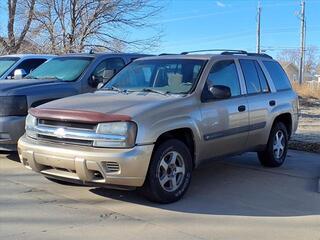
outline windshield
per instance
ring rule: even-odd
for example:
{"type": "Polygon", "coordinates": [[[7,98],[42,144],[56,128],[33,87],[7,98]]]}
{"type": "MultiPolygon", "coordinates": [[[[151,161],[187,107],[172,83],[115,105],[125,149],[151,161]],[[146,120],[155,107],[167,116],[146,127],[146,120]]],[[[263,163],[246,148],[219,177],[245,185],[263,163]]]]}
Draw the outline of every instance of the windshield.
{"type": "Polygon", "coordinates": [[[26,78],[45,79],[52,78],[63,81],[75,81],[84,71],[92,60],[94,58],[86,57],[57,57],[59,58],[54,58],[48,61],[41,65],[30,73],[26,78]]]}
{"type": "Polygon", "coordinates": [[[126,91],[150,91],[162,93],[183,94],[190,92],[197,81],[205,64],[204,60],[174,59],[175,60],[162,59],[160,60],[143,60],[134,62],[126,67],[111,79],[102,89],[116,89],[126,91]]]}
{"type": "Polygon", "coordinates": [[[13,57],[1,57],[0,60],[0,77],[11,67],[21,58],[13,57]]]}

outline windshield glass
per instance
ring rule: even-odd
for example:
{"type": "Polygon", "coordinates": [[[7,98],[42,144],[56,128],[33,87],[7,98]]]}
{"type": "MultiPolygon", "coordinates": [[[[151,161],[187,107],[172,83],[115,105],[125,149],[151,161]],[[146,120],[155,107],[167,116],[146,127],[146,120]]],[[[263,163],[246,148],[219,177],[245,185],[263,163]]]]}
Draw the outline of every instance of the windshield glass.
{"type": "Polygon", "coordinates": [[[52,78],[63,81],[75,81],[84,71],[92,60],[94,58],[86,57],[57,57],[59,58],[54,58],[41,65],[30,73],[26,78],[45,79],[52,78]]]}
{"type": "Polygon", "coordinates": [[[21,58],[11,57],[1,57],[0,60],[0,77],[11,67],[21,58]]]}
{"type": "Polygon", "coordinates": [[[205,60],[173,59],[175,60],[167,59],[161,59],[157,60],[143,60],[134,62],[126,67],[111,79],[102,89],[114,89],[130,91],[149,91],[165,93],[180,94],[189,93],[197,81],[205,64],[205,60]]]}

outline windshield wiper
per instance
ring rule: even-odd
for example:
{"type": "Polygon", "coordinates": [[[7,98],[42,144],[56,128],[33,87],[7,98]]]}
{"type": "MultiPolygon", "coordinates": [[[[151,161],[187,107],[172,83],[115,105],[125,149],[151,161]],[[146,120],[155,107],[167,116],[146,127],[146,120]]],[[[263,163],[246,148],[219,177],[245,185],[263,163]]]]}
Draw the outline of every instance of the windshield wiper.
{"type": "Polygon", "coordinates": [[[144,88],[140,91],[144,92],[148,92],[157,93],[162,95],[166,95],[170,93],[168,91],[164,92],[150,88],[144,88]]]}
{"type": "Polygon", "coordinates": [[[110,86],[112,87],[102,88],[99,90],[108,90],[120,92],[126,92],[126,90],[121,89],[114,86],[110,86]]]}

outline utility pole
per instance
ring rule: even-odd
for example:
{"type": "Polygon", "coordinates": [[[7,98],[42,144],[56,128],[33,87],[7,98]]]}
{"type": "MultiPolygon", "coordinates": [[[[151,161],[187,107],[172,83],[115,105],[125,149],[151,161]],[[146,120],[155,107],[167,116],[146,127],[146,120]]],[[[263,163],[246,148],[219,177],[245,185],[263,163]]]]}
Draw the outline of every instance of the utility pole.
{"type": "Polygon", "coordinates": [[[301,23],[300,42],[300,54],[299,73],[299,82],[300,86],[303,82],[304,78],[304,67],[305,49],[305,29],[306,25],[305,20],[305,0],[301,0],[301,11],[299,16],[301,23]]]}
{"type": "Polygon", "coordinates": [[[260,46],[261,40],[261,2],[260,0],[258,1],[257,14],[257,31],[256,35],[257,33],[256,40],[256,51],[257,53],[261,53],[261,44],[260,46]]]}

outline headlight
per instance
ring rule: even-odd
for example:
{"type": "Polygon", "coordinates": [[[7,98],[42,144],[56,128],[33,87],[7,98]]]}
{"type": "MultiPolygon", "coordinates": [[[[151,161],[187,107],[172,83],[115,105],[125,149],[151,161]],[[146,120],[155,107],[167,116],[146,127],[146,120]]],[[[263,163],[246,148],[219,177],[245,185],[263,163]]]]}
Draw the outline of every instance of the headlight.
{"type": "Polygon", "coordinates": [[[137,128],[136,124],[132,122],[112,122],[110,123],[104,123],[98,124],[96,132],[98,134],[103,134],[108,137],[106,139],[100,140],[95,140],[93,144],[93,146],[98,147],[107,147],[126,148],[130,148],[134,146],[136,138],[137,128]]]}
{"type": "Polygon", "coordinates": [[[29,114],[26,118],[25,127],[26,131],[26,135],[32,138],[36,138],[37,136],[37,135],[34,130],[35,125],[36,127],[37,122],[37,118],[36,118],[33,116],[29,114]]]}
{"type": "Polygon", "coordinates": [[[20,96],[16,95],[18,96],[0,96],[0,116],[26,116],[28,111],[28,108],[26,96],[20,96]]]}

